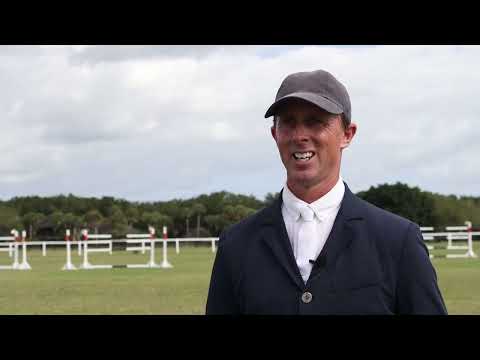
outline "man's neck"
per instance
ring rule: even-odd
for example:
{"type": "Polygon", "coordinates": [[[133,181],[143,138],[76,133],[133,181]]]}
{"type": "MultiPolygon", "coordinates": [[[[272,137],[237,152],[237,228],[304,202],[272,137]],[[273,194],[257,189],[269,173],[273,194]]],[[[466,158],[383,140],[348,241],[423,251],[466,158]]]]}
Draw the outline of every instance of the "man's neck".
{"type": "Polygon", "coordinates": [[[319,199],[329,192],[337,183],[339,179],[339,174],[331,178],[328,178],[324,181],[318,184],[311,186],[305,186],[301,184],[291,182],[287,180],[287,184],[290,191],[298,198],[310,204],[319,199]]]}

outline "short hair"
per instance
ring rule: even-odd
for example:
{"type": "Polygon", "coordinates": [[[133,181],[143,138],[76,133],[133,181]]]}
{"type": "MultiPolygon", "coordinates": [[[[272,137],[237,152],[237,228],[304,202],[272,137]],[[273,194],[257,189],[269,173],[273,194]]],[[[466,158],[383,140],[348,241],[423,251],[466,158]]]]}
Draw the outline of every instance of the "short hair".
{"type": "MultiPolygon", "coordinates": [[[[340,116],[344,129],[347,129],[350,124],[350,120],[347,119],[344,113],[341,113],[340,116]]],[[[275,114],[273,118],[273,126],[276,126],[277,121],[279,117],[280,116],[275,114]]]]}

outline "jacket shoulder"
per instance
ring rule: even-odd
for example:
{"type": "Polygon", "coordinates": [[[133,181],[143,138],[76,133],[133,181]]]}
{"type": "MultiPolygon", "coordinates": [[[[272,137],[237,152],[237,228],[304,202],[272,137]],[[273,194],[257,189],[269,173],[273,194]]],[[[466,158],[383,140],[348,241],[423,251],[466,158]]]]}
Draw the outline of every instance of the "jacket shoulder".
{"type": "MultiPolygon", "coordinates": [[[[419,226],[415,223],[403,217],[386,210],[380,208],[364,200],[359,198],[362,209],[363,217],[367,226],[369,237],[375,244],[378,251],[392,259],[399,259],[406,246],[418,243],[421,239],[421,234],[419,226]]],[[[382,256],[384,260],[388,257],[382,256]]]]}
{"type": "Polygon", "coordinates": [[[218,250],[217,257],[221,257],[232,275],[232,280],[235,284],[239,283],[243,273],[245,259],[247,258],[255,241],[261,238],[261,228],[269,212],[268,208],[264,208],[236,223],[228,227],[221,233],[218,244],[218,250]]]}
{"type": "Polygon", "coordinates": [[[223,237],[225,242],[236,242],[240,241],[244,244],[246,240],[252,238],[258,231],[262,225],[269,216],[271,210],[270,206],[259,210],[253,214],[232,225],[231,225],[224,230],[221,237],[223,237]]]}

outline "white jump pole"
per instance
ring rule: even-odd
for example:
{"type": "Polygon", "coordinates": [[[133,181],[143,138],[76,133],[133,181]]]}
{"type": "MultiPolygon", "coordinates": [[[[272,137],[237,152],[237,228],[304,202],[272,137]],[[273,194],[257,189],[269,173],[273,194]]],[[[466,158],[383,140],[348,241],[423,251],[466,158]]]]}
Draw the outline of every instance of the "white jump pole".
{"type": "Polygon", "coordinates": [[[14,249],[14,263],[13,261],[12,268],[14,269],[18,269],[19,265],[18,258],[18,253],[19,249],[18,246],[18,242],[15,242],[14,249]]]}
{"type": "Polygon", "coordinates": [[[447,234],[447,239],[448,243],[447,245],[447,249],[451,248],[453,244],[452,241],[452,234],[450,233],[447,234]]]}
{"type": "Polygon", "coordinates": [[[11,233],[14,237],[14,251],[13,256],[14,254],[14,260],[12,265],[12,269],[18,269],[19,265],[18,258],[18,246],[19,238],[18,231],[14,229],[11,232],[11,233]]]}
{"type": "Polygon", "coordinates": [[[45,256],[46,256],[46,244],[44,241],[42,244],[42,255],[45,256]]]}
{"type": "Polygon", "coordinates": [[[161,266],[163,268],[172,268],[173,266],[168,262],[167,257],[167,227],[165,226],[163,226],[163,260],[161,266]]]}
{"type": "Polygon", "coordinates": [[[84,269],[87,269],[92,267],[90,263],[88,261],[88,231],[87,229],[83,229],[81,233],[83,235],[81,236],[84,243],[83,250],[83,263],[80,267],[84,269]]]}
{"type": "MultiPolygon", "coordinates": [[[[150,249],[150,261],[148,264],[149,267],[158,267],[160,266],[155,263],[155,228],[154,228],[151,226],[149,226],[150,240],[151,240],[150,249]]],[[[145,242],[142,242],[142,244],[145,244],[145,242]]]]}
{"type": "Polygon", "coordinates": [[[81,230],[80,242],[79,240],[78,243],[78,255],[81,256],[82,254],[82,246],[83,248],[82,240],[84,240],[84,230],[81,230]]]}
{"type": "Polygon", "coordinates": [[[70,234],[70,230],[68,229],[66,229],[65,242],[66,240],[66,257],[67,255],[66,263],[62,269],[63,270],[76,270],[76,267],[72,264],[71,259],[71,245],[70,240],[71,242],[70,234]]]}
{"type": "Polygon", "coordinates": [[[176,240],[176,254],[179,254],[180,250],[179,249],[179,240],[176,240]]]}
{"type": "Polygon", "coordinates": [[[21,238],[22,244],[22,262],[23,263],[19,264],[18,269],[23,270],[31,270],[31,266],[28,264],[27,259],[27,248],[25,238],[26,240],[26,231],[24,230],[23,229],[21,238]]]}
{"type": "Polygon", "coordinates": [[[470,221],[466,221],[465,224],[466,226],[467,224],[468,240],[468,246],[467,257],[477,258],[477,256],[473,251],[472,229],[472,224],[470,221]]]}
{"type": "Polygon", "coordinates": [[[216,250],[215,245],[215,241],[216,240],[212,239],[212,252],[214,253],[216,250]]]}

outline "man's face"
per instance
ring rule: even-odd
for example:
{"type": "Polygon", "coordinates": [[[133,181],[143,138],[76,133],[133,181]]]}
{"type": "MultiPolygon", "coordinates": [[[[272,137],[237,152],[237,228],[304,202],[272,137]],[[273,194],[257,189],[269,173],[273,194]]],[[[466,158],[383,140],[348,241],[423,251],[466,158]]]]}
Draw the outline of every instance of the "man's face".
{"type": "Polygon", "coordinates": [[[278,111],[277,124],[271,128],[272,135],[276,142],[283,163],[287,171],[287,183],[291,189],[296,188],[307,189],[324,184],[334,184],[339,174],[342,149],[348,146],[356,131],[356,125],[352,123],[345,130],[340,116],[331,114],[305,101],[293,99],[285,103],[278,111]]]}

